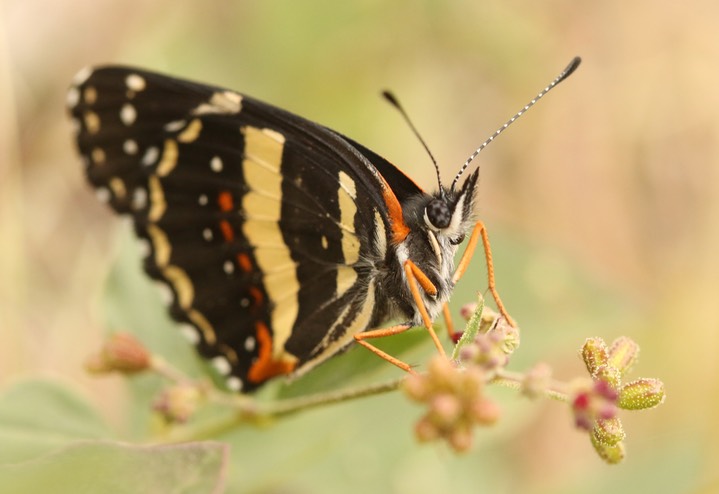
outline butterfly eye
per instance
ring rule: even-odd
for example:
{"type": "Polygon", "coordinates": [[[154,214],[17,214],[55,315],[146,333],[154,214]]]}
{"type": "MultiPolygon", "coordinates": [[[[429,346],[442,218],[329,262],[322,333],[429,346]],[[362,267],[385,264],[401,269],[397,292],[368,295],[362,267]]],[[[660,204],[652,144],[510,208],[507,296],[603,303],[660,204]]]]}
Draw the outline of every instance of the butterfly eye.
{"type": "Polygon", "coordinates": [[[425,218],[429,226],[435,229],[443,229],[448,227],[450,223],[452,214],[450,209],[446,202],[440,199],[434,199],[429,202],[425,209],[425,218]]]}
{"type": "Polygon", "coordinates": [[[450,243],[453,245],[457,245],[461,244],[464,240],[465,239],[465,235],[464,233],[459,236],[459,237],[452,239],[450,239],[450,243]]]}

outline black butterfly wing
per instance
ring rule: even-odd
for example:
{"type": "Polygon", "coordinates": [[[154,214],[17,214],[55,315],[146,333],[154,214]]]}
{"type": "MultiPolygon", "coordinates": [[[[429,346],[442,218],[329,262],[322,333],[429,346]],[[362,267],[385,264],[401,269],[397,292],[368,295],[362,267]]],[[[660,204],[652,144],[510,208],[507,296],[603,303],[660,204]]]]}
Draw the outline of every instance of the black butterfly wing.
{"type": "Polygon", "coordinates": [[[354,335],[382,319],[375,304],[374,263],[384,260],[389,243],[404,231],[399,204],[384,174],[403,191],[413,188],[391,164],[330,130],[279,109],[234,92],[125,67],[106,67],[80,73],[68,94],[68,105],[77,129],[77,144],[86,162],[86,172],[99,197],[119,213],[131,214],[137,234],[150,243],[144,269],[154,278],[163,282],[173,291],[171,314],[180,322],[203,356],[212,360],[232,388],[250,390],[275,375],[303,372],[348,345],[354,335]],[[382,173],[369,161],[379,161],[382,173]]]}

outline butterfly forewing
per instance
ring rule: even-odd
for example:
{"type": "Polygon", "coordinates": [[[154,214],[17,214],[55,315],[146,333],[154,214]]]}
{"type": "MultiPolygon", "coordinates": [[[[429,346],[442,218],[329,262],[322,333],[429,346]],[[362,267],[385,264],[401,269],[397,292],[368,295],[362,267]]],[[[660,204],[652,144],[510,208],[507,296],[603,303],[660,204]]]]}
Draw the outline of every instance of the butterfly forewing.
{"type": "Polygon", "coordinates": [[[203,356],[211,359],[232,388],[250,390],[276,374],[300,373],[347,345],[353,335],[379,320],[374,301],[373,264],[384,259],[389,221],[382,193],[385,184],[367,157],[339,135],[323,127],[234,92],[128,68],[108,67],[80,74],[67,99],[78,129],[77,143],[86,161],[86,172],[99,197],[120,213],[132,214],[137,234],[151,245],[144,265],[148,273],[168,285],[173,292],[172,316],[195,330],[190,333],[203,356]]]}

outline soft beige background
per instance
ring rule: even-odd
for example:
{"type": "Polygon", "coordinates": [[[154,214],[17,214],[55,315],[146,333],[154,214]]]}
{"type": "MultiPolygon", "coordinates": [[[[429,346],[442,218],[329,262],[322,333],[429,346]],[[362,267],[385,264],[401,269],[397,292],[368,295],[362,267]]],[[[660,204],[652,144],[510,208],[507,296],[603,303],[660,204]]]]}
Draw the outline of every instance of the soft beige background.
{"type": "MultiPolygon", "coordinates": [[[[663,378],[669,398],[661,409],[625,417],[629,458],[619,468],[602,465],[560,407],[509,399],[505,405],[532,415],[503,440],[502,454],[492,467],[510,479],[515,492],[642,492],[712,492],[719,491],[717,441],[717,336],[719,328],[719,62],[719,5],[709,0],[676,2],[636,1],[362,1],[89,1],[5,0],[0,3],[0,387],[20,375],[57,374],[73,382],[114,423],[121,423],[122,382],[114,379],[94,380],[84,375],[79,364],[101,339],[102,327],[98,303],[106,273],[117,251],[117,220],[99,205],[84,183],[63,110],[65,87],[82,65],[111,62],[136,64],[234,88],[334,127],[383,154],[431,188],[433,168],[397,114],[377,97],[379,90],[390,86],[401,98],[442,165],[446,182],[477,145],[579,53],[585,60],[580,70],[480,156],[483,216],[496,240],[501,292],[524,328],[524,350],[543,348],[536,354],[569,376],[581,371],[574,353],[585,337],[627,334],[639,342],[644,353],[636,374],[663,378]],[[573,308],[575,275],[596,288],[597,311],[590,313],[573,308]],[[529,261],[518,274],[502,245],[519,246],[529,261]],[[563,325],[561,341],[547,341],[538,326],[563,325]],[[535,326],[533,306],[545,315],[535,326]],[[530,294],[528,303],[514,291],[530,294]],[[606,308],[612,317],[596,316],[606,308]]],[[[458,460],[439,447],[434,466],[390,474],[382,481],[389,493],[443,488],[443,479],[423,481],[432,469],[461,460],[468,479],[474,470],[468,459],[458,460]]],[[[351,482],[313,465],[317,488],[351,482]]],[[[313,492],[304,484],[294,484],[291,475],[281,492],[313,492]]],[[[486,287],[478,274],[468,292],[486,287]]],[[[463,485],[482,485],[479,478],[463,485]]]]}

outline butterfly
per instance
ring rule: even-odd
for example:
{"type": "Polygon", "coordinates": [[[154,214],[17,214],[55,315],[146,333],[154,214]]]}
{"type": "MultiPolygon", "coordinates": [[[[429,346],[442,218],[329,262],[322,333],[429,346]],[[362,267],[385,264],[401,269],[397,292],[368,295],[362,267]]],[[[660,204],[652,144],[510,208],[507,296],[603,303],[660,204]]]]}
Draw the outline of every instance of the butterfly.
{"type": "MultiPolygon", "coordinates": [[[[478,169],[458,183],[473,158],[514,120],[578,67],[578,57],[528,105],[492,136],[464,164],[449,188],[440,184],[435,192],[426,192],[399,169],[373,151],[338,132],[235,91],[166,76],[134,67],[112,66],[85,69],[76,75],[67,95],[67,106],[75,127],[77,147],[85,162],[85,172],[98,197],[117,213],[131,216],[137,236],[148,244],[143,266],[148,275],[169,287],[172,295],[169,311],[202,356],[210,360],[232,390],[249,392],[275,376],[300,376],[356,341],[406,371],[410,366],[372,345],[368,340],[401,332],[417,325],[426,327],[440,352],[444,351],[431,323],[442,313],[448,314],[447,303],[478,242],[483,242],[488,263],[489,286],[502,314],[509,318],[496,292],[486,229],[477,216],[478,169]],[[456,267],[454,255],[467,235],[470,241],[456,267]],[[384,328],[389,320],[403,322],[384,328]]],[[[388,98],[404,113],[394,98],[388,98]]]]}

